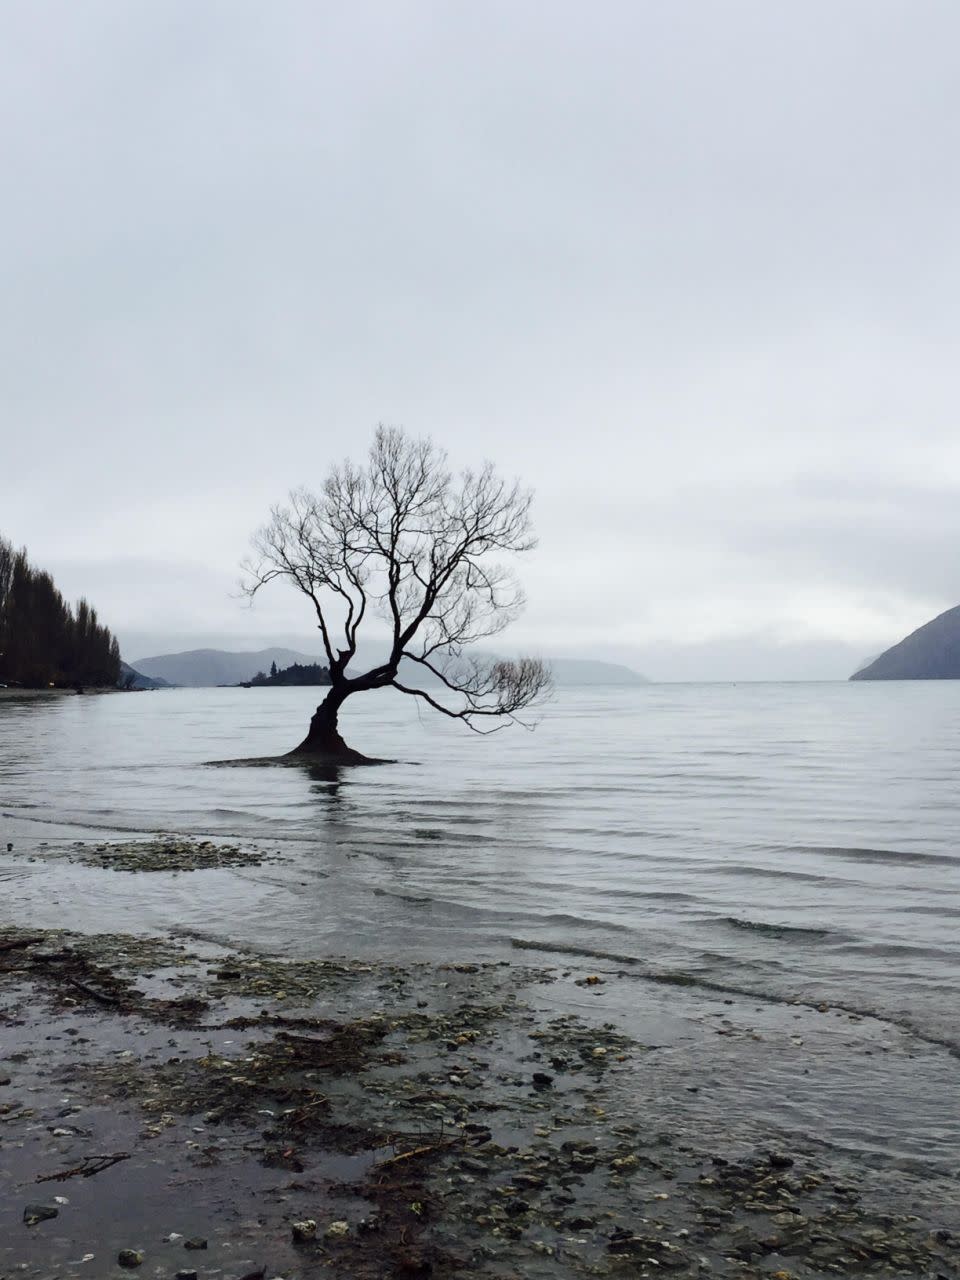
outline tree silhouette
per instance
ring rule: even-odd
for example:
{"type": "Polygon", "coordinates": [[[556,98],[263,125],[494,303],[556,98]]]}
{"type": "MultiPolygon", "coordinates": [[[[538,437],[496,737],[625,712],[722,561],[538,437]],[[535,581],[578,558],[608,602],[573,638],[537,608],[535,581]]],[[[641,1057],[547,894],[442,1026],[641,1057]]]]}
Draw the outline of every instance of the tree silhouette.
{"type": "Polygon", "coordinates": [[[37,687],[56,686],[116,686],[120,676],[120,656],[118,643],[107,628],[100,624],[95,610],[82,598],[72,610],[56,587],[50,574],[33,568],[29,563],[25,549],[15,551],[9,542],[0,537],[0,682],[37,687]]]}
{"type": "Polygon", "coordinates": [[[402,429],[379,427],[365,465],[344,464],[332,469],[318,496],[302,488],[291,493],[288,505],[273,508],[270,521],[254,537],[255,558],[246,563],[244,589],[251,598],[273,579],[287,579],[312,603],[329,665],[331,689],[312,717],[307,735],[290,755],[353,763],[370,762],[345,744],[338,730],[338,712],[349,696],[391,686],[481,733],[513,720],[544,695],[550,685],[549,671],[540,660],[528,657],[512,661],[467,656],[466,647],[499,633],[522,610],[523,595],[511,571],[491,558],[527,551],[535,546],[530,520],[531,493],[500,478],[491,464],[455,476],[448,470],[446,454],[429,440],[410,438],[402,429]],[[385,660],[360,674],[347,674],[356,653],[359,630],[375,614],[388,624],[385,660]]]}

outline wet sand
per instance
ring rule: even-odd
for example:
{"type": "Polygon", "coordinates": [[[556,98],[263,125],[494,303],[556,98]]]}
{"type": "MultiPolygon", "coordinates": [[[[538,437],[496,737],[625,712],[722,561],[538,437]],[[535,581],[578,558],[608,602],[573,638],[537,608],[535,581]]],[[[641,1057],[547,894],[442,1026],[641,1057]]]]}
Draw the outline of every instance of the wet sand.
{"type": "MultiPolygon", "coordinates": [[[[888,1027],[828,1010],[734,1006],[734,1000],[652,990],[619,970],[538,964],[539,956],[483,964],[393,963],[348,958],[296,962],[192,939],[32,930],[25,922],[0,932],[0,1275],[87,1277],[125,1274],[119,1258],[144,1275],[245,1277],[467,1277],[684,1276],[957,1275],[960,1196],[951,1176],[867,1164],[811,1135],[785,1144],[783,1131],[725,1123],[710,1055],[741,1052],[796,1081],[816,1070],[815,1036],[844,1034],[853,1059],[897,1052],[888,1027]],[[629,1005],[631,1035],[617,1013],[629,1005]]],[[[145,842],[141,871],[114,852],[90,851],[120,871],[147,875],[152,855],[145,842]]],[[[210,859],[209,842],[196,842],[197,857],[210,859]]]]}

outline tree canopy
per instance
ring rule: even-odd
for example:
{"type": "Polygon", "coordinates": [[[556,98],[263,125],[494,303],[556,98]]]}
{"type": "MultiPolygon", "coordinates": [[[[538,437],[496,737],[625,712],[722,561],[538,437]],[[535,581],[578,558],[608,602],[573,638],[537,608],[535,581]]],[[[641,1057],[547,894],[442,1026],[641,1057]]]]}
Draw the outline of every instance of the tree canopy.
{"type": "Polygon", "coordinates": [[[65,601],[49,573],[31,567],[25,548],[17,551],[0,536],[0,682],[32,687],[89,685],[116,686],[120,676],[120,655],[117,641],[99,621],[95,610],[82,598],[74,609],[65,601]]]}
{"type": "Polygon", "coordinates": [[[491,463],[453,475],[444,452],[428,439],[414,439],[398,428],[379,427],[365,466],[347,462],[332,468],[319,494],[297,488],[253,539],[255,557],[246,564],[245,587],[251,598],[274,579],[286,579],[311,602],[329,666],[332,689],[315,715],[299,753],[361,760],[339,737],[336,714],[348,695],[390,686],[483,733],[515,720],[548,691],[550,672],[538,658],[509,660],[471,656],[468,647],[499,634],[521,611],[525,599],[511,567],[501,561],[535,547],[530,516],[532,492],[499,476],[491,463]],[[386,630],[383,660],[360,674],[347,671],[356,656],[360,631],[376,618],[386,630]]]}
{"type": "Polygon", "coordinates": [[[308,664],[294,663],[287,668],[278,669],[274,661],[269,674],[259,671],[249,682],[251,686],[329,686],[331,682],[328,668],[318,663],[308,664]]]}

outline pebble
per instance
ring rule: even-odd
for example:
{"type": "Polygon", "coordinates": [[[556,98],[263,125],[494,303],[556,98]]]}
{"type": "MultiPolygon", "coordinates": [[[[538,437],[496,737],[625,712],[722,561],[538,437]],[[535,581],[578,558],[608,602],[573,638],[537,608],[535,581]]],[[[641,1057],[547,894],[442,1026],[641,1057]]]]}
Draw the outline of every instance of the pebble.
{"type": "Polygon", "coordinates": [[[307,1219],[291,1223],[292,1237],[295,1242],[302,1242],[310,1240],[315,1237],[317,1230],[317,1222],[312,1219],[307,1219]]]}
{"type": "Polygon", "coordinates": [[[194,1237],[189,1239],[184,1242],[184,1248],[191,1251],[206,1250],[209,1244],[205,1238],[194,1237]]]}
{"type": "Polygon", "coordinates": [[[127,1268],[132,1268],[139,1267],[144,1262],[144,1254],[140,1251],[132,1249],[122,1249],[118,1254],[117,1261],[120,1266],[127,1268]]]}

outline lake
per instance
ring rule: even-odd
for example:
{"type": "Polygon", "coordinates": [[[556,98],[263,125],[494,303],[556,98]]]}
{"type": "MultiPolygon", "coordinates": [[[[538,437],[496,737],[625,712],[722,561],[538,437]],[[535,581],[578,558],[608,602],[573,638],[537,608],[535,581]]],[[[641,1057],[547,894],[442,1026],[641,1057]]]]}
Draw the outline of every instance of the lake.
{"type": "Polygon", "coordinates": [[[2,919],[45,927],[181,934],[303,957],[333,954],[582,963],[629,975],[634,996],[610,997],[624,1018],[642,1000],[659,999],[665,1017],[694,997],[736,1002],[736,1008],[843,1011],[846,1019],[874,1019],[887,1047],[851,1074],[840,1032],[817,1049],[831,1065],[813,1088],[759,1074],[755,1092],[744,1091],[742,1061],[728,1072],[730,1105],[809,1130],[842,1107],[831,1141],[892,1159],[935,1158],[956,1169],[960,1138],[953,1101],[960,1076],[957,983],[960,976],[960,787],[960,683],[680,685],[559,689],[533,733],[517,727],[481,738],[395,694],[360,694],[345,710],[341,726],[349,744],[397,763],[328,773],[302,768],[209,766],[209,760],[283,753],[301,739],[318,691],[306,689],[214,689],[0,701],[0,849],[2,919]],[[49,849],[158,830],[252,843],[284,856],[260,867],[135,877],[45,858],[49,849]]]}

